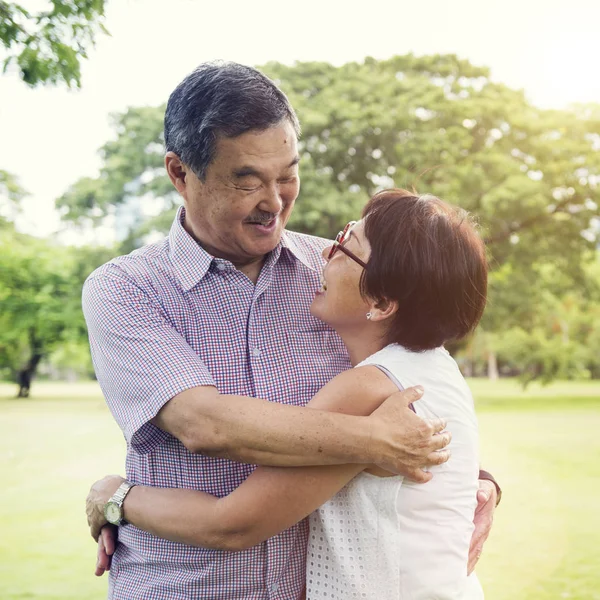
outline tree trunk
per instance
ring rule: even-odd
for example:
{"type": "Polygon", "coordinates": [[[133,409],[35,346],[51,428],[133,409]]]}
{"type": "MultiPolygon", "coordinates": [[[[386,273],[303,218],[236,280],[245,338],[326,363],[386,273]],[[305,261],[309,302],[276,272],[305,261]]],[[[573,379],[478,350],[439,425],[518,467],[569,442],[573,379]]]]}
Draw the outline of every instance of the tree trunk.
{"type": "Polygon", "coordinates": [[[473,364],[471,359],[469,355],[463,362],[462,364],[462,368],[463,376],[466,378],[473,377],[473,364]]]}
{"type": "Polygon", "coordinates": [[[498,372],[497,359],[496,355],[494,351],[489,351],[487,358],[487,366],[488,378],[493,381],[497,380],[499,375],[498,372]]]}
{"type": "Polygon", "coordinates": [[[32,356],[30,360],[26,366],[18,372],[18,377],[19,391],[17,397],[20,398],[24,398],[29,396],[32,379],[35,375],[39,363],[44,356],[40,353],[36,352],[32,356]]]}

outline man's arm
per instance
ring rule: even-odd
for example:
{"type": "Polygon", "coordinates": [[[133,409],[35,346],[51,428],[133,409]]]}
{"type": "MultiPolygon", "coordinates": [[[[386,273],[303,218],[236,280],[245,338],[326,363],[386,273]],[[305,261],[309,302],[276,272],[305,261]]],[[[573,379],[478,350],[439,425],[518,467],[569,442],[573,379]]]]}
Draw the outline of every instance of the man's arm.
{"type": "MultiPolygon", "coordinates": [[[[364,465],[342,465],[338,466],[285,469],[263,467],[256,470],[244,483],[228,496],[221,499],[193,490],[162,489],[138,486],[132,489],[124,504],[125,518],[136,526],[160,537],[187,544],[230,550],[242,550],[258,543],[292,525],[307,515],[336,493],[353,477],[364,469],[364,465]]],[[[362,367],[341,374],[321,390],[309,404],[311,408],[361,415],[373,411],[394,389],[393,385],[379,370],[372,367],[362,367]]],[[[478,495],[478,508],[475,517],[475,530],[469,556],[469,572],[474,568],[491,525],[490,517],[495,503],[495,492],[483,488],[478,495]]],[[[97,537],[100,529],[105,523],[102,513],[104,504],[123,480],[113,476],[95,483],[88,497],[88,515],[93,537],[97,537]]],[[[106,551],[107,539],[110,546],[114,544],[114,531],[106,527],[99,543],[98,575],[109,568],[111,551],[106,551]]],[[[413,388],[405,391],[404,401],[406,405],[420,398],[421,392],[413,388]]],[[[438,458],[445,460],[444,452],[438,458]]]]}
{"type": "MultiPolygon", "coordinates": [[[[118,476],[110,476],[94,484],[87,498],[89,522],[93,537],[98,540],[98,554],[95,573],[98,577],[110,569],[111,560],[116,544],[116,526],[106,526],[102,511],[103,506],[124,479],[118,476]]],[[[484,544],[491,530],[496,503],[497,495],[496,487],[489,480],[481,479],[477,498],[478,504],[475,514],[474,523],[475,527],[471,541],[468,560],[468,575],[472,573],[481,555],[484,544]]],[[[236,540],[229,539],[230,548],[237,542],[239,546],[244,540],[240,537],[236,540]]],[[[131,511],[136,512],[136,508],[131,505],[131,511]]],[[[135,502],[135,496],[128,502],[135,502]]]]}
{"type": "Polygon", "coordinates": [[[428,475],[420,468],[434,463],[440,440],[433,437],[442,424],[425,422],[407,409],[400,393],[396,395],[370,418],[326,413],[318,414],[312,409],[289,406],[254,398],[219,394],[210,372],[197,354],[174,328],[160,307],[117,266],[110,265],[89,279],[84,287],[83,304],[97,376],[109,405],[129,444],[139,453],[149,452],[169,434],[178,438],[190,451],[231,458],[249,463],[286,466],[347,463],[376,464],[388,470],[400,473],[416,481],[427,481],[428,475]]]}
{"type": "MultiPolygon", "coordinates": [[[[406,396],[403,392],[394,394],[384,412],[367,417],[290,406],[242,396],[222,395],[213,387],[187,389],[165,404],[152,422],[180,440],[192,452],[228,458],[242,462],[273,466],[300,466],[342,464],[376,464],[387,470],[405,475],[416,481],[426,481],[429,476],[420,467],[436,464],[440,438],[433,435],[445,427],[442,421],[425,422],[407,408],[406,396]]],[[[393,392],[380,380],[375,386],[393,392]]],[[[333,393],[344,394],[343,389],[333,393]]]]}
{"type": "MultiPolygon", "coordinates": [[[[331,466],[288,468],[259,468],[241,485],[227,497],[217,498],[195,490],[179,489],[165,489],[137,486],[130,491],[124,503],[124,516],[128,522],[157,536],[182,543],[227,550],[241,550],[257,544],[297,523],[330,498],[366,466],[364,465],[337,465],[331,466]]],[[[312,400],[310,406],[331,411],[363,415],[371,413],[393,392],[395,386],[379,369],[370,366],[343,372],[326,385],[312,400]]],[[[88,511],[94,521],[94,514],[99,515],[107,494],[114,491],[109,488],[88,511]]],[[[406,405],[419,399],[421,393],[413,388],[405,392],[406,405]]],[[[447,460],[447,451],[436,454],[436,465],[447,460]]],[[[440,447],[450,441],[448,433],[438,437],[440,447]]],[[[321,414],[322,410],[314,410],[315,415],[321,414]]]]}

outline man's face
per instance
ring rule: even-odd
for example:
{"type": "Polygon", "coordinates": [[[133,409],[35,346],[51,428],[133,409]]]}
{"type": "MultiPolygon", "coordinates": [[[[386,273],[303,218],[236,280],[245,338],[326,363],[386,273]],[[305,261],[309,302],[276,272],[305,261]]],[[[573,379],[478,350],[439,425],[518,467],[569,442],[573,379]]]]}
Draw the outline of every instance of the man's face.
{"type": "Polygon", "coordinates": [[[296,134],[291,124],[286,122],[263,131],[251,131],[234,138],[220,137],[216,143],[215,157],[207,170],[205,180],[201,181],[187,168],[182,192],[186,209],[185,227],[202,245],[210,253],[217,257],[228,259],[238,267],[261,261],[265,255],[276,247],[289,217],[299,191],[298,154],[296,134]]]}

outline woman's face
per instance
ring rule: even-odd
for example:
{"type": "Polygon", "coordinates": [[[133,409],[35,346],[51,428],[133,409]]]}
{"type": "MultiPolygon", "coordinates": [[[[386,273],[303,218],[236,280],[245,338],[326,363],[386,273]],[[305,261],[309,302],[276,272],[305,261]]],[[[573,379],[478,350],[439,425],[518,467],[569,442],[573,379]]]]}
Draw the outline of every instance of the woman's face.
{"type": "MultiPolygon", "coordinates": [[[[327,262],[322,274],[322,286],[317,292],[311,306],[311,313],[318,318],[339,331],[366,325],[370,304],[360,293],[359,284],[363,269],[361,265],[345,253],[338,247],[332,257],[328,258],[332,247],[328,246],[322,253],[327,262]]],[[[370,254],[370,246],[364,234],[364,224],[362,220],[351,227],[345,235],[341,245],[364,263],[368,262],[370,254]]]]}

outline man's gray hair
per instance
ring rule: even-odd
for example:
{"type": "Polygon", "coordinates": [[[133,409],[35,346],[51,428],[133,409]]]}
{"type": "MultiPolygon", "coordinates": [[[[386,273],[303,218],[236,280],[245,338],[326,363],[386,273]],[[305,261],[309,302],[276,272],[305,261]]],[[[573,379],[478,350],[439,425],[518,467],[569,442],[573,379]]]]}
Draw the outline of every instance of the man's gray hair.
{"type": "Polygon", "coordinates": [[[166,150],[176,153],[181,161],[192,169],[198,178],[204,180],[207,169],[214,157],[218,136],[235,137],[252,130],[260,131],[279,124],[287,120],[299,136],[300,128],[296,114],[284,93],[266,76],[254,68],[231,62],[211,62],[202,64],[186,77],[171,94],[167,105],[164,122],[164,134],[166,150]]]}

